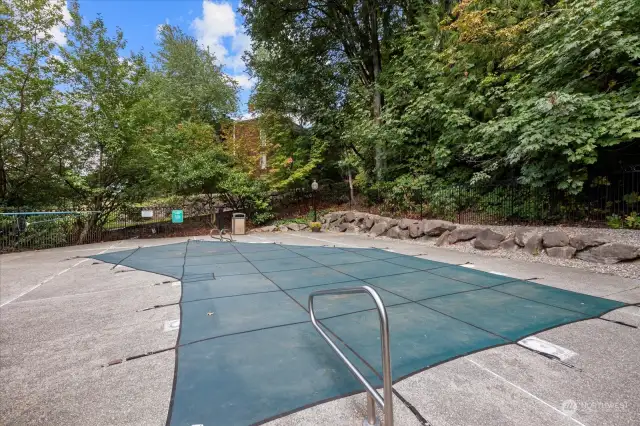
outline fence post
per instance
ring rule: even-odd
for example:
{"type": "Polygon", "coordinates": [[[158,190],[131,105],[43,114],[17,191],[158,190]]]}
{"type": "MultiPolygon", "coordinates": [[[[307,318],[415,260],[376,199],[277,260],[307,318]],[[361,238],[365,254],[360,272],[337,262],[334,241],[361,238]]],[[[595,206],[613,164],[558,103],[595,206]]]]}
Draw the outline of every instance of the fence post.
{"type": "MultiPolygon", "coordinates": [[[[457,221],[460,225],[462,223],[461,220],[461,214],[459,206],[456,208],[457,214],[457,221]]],[[[457,204],[460,200],[460,185],[456,185],[458,192],[457,197],[454,204],[452,205],[457,205],[457,204]]]]}

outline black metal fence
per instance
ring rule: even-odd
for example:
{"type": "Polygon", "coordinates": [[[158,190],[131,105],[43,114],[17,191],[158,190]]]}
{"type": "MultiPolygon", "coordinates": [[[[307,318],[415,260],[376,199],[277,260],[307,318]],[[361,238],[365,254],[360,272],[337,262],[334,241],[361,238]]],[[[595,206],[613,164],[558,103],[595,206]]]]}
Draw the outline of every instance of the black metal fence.
{"type": "MultiPolygon", "coordinates": [[[[340,209],[358,210],[387,216],[443,219],[465,224],[568,224],[584,226],[640,229],[640,168],[631,168],[609,178],[598,178],[589,183],[580,194],[574,195],[555,189],[529,187],[512,182],[489,185],[430,186],[408,187],[396,184],[381,185],[375,188],[352,188],[345,182],[321,184],[317,191],[301,188],[266,194],[270,202],[272,218],[311,217],[314,209],[319,212],[340,209]]],[[[49,248],[124,239],[208,234],[213,227],[230,228],[231,216],[236,210],[207,195],[204,202],[190,202],[180,206],[166,206],[126,207],[109,213],[84,211],[58,212],[30,212],[23,209],[3,209],[0,216],[0,252],[49,248]],[[171,215],[174,210],[183,211],[183,223],[175,223],[171,215]]],[[[244,211],[251,218],[256,212],[249,207],[244,211]]]]}
{"type": "Polygon", "coordinates": [[[206,234],[215,225],[229,228],[232,212],[226,208],[212,210],[204,209],[200,206],[181,206],[175,207],[151,206],[149,207],[125,207],[109,213],[86,211],[27,211],[23,209],[4,209],[0,216],[0,252],[41,249],[134,238],[146,238],[206,234]],[[177,224],[171,215],[174,210],[182,210],[182,222],[177,224]]]}
{"type": "Polygon", "coordinates": [[[513,182],[485,185],[460,185],[408,187],[396,184],[385,184],[372,188],[351,188],[345,183],[324,184],[315,193],[309,188],[302,188],[278,194],[272,198],[272,206],[279,217],[304,214],[312,209],[315,201],[316,209],[321,211],[327,208],[357,210],[388,216],[443,219],[465,224],[565,224],[592,227],[604,227],[640,229],[640,168],[630,168],[608,178],[596,178],[587,184],[581,193],[573,194],[557,189],[526,186],[513,182]]]}
{"type": "Polygon", "coordinates": [[[640,199],[636,191],[627,194],[607,188],[599,188],[576,195],[553,189],[525,187],[514,184],[512,185],[478,186],[449,186],[441,188],[412,188],[401,191],[392,191],[376,190],[358,194],[352,202],[357,210],[374,212],[383,215],[443,219],[465,224],[528,224],[532,225],[551,224],[579,225],[589,227],[601,227],[608,226],[617,228],[628,227],[626,219],[633,217],[640,212],[640,199]]]}

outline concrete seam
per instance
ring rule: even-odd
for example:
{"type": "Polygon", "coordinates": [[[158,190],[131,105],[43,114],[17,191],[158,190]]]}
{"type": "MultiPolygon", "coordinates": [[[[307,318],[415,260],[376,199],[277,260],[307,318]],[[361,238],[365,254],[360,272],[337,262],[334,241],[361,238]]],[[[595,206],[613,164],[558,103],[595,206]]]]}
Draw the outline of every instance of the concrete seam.
{"type": "Polygon", "coordinates": [[[498,378],[507,383],[531,397],[549,407],[564,417],[569,419],[577,424],[583,426],[587,426],[570,416],[564,413],[552,405],[543,400],[535,395],[529,392],[525,389],[519,386],[487,368],[470,359],[466,358],[466,360],[482,370],[483,370],[498,378]]]}
{"type": "MultiPolygon", "coordinates": [[[[0,308],[9,304],[17,300],[55,278],[56,277],[63,274],[73,268],[89,260],[89,257],[78,262],[70,267],[48,277],[28,290],[27,290],[12,298],[0,304],[0,308]]],[[[120,242],[105,249],[97,254],[102,254],[109,250],[114,248],[118,246],[120,242]]]]}

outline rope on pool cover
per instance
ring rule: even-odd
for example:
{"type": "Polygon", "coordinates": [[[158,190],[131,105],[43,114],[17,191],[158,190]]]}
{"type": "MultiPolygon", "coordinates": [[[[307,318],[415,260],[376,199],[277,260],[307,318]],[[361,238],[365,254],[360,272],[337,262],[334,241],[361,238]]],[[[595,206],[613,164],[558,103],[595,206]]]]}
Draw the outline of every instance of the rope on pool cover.
{"type": "Polygon", "coordinates": [[[138,251],[143,246],[138,246],[135,250],[124,258],[119,261],[118,262],[118,263],[114,265],[111,269],[113,269],[120,265],[120,263],[127,259],[138,251]]]}

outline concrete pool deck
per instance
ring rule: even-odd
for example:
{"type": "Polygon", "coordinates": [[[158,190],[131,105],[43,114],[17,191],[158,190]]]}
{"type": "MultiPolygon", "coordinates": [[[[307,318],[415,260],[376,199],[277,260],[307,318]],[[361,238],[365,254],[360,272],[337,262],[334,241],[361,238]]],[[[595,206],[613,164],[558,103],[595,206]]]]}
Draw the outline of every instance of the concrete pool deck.
{"type": "MultiPolygon", "coordinates": [[[[174,347],[179,332],[164,325],[180,316],[178,302],[181,290],[171,278],[75,257],[184,241],[188,238],[167,239],[133,240],[4,255],[0,257],[0,413],[3,424],[103,424],[160,425],[166,422],[174,376],[174,350],[155,352],[174,347]],[[112,362],[130,357],[137,358],[107,366],[112,362]]],[[[537,336],[577,354],[562,363],[516,345],[498,347],[453,360],[410,377],[393,386],[402,400],[395,400],[396,425],[472,425],[637,424],[640,417],[640,397],[636,390],[640,375],[640,330],[617,323],[596,318],[543,332],[537,336]]],[[[576,269],[484,257],[406,243],[375,240],[361,236],[338,234],[286,234],[239,236],[238,241],[323,246],[378,247],[450,263],[470,262],[475,269],[508,275],[574,291],[631,303],[640,303],[640,281],[587,272],[576,269]]],[[[275,425],[360,425],[365,411],[364,393],[309,408],[268,423],[275,425]]],[[[606,314],[604,318],[636,326],[640,325],[640,307],[627,307],[606,314]]]]}

